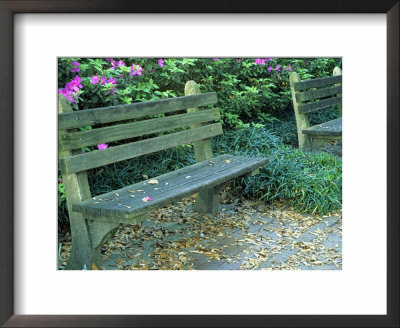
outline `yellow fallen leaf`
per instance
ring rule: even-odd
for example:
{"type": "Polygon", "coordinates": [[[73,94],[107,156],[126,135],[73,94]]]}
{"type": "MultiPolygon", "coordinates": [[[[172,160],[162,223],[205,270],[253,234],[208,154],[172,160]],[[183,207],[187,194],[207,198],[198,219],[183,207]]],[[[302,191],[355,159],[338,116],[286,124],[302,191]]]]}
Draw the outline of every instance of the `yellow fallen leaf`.
{"type": "Polygon", "coordinates": [[[231,160],[225,160],[226,163],[231,163],[231,160]]]}
{"type": "Polygon", "coordinates": [[[118,263],[124,262],[124,259],[120,258],[115,261],[118,263]]]}
{"type": "Polygon", "coordinates": [[[147,182],[150,184],[157,184],[160,182],[158,180],[154,179],[151,180],[147,182]]]}
{"type": "Polygon", "coordinates": [[[93,261],[92,266],[92,270],[98,270],[98,268],[93,261]]]}

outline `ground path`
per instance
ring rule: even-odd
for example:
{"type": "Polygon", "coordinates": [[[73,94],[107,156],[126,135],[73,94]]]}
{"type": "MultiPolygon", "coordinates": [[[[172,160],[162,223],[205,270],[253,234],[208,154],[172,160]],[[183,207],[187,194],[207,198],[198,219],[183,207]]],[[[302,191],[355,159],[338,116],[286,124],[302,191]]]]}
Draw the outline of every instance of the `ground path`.
{"type": "MultiPolygon", "coordinates": [[[[243,200],[221,205],[221,213],[214,215],[200,215],[192,210],[194,198],[191,197],[151,213],[151,220],[143,222],[140,226],[122,226],[113,238],[102,249],[104,263],[101,269],[114,270],[147,270],[152,269],[193,270],[234,270],[238,269],[253,270],[340,270],[342,266],[342,254],[341,213],[323,217],[301,215],[278,204],[274,206],[243,200]]],[[[70,243],[67,239],[63,244],[61,258],[64,263],[69,255],[70,243]]]]}

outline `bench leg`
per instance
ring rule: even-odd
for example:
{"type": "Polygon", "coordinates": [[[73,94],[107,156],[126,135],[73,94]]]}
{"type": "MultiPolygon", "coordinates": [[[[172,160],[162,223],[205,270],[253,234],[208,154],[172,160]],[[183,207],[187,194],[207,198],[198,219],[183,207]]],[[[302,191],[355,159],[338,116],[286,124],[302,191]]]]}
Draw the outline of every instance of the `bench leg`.
{"type": "Polygon", "coordinates": [[[90,243],[92,255],[92,261],[99,269],[102,263],[101,250],[102,244],[108,239],[113,237],[119,227],[119,223],[98,222],[91,220],[87,220],[87,222],[89,233],[90,243]]]}
{"type": "Polygon", "coordinates": [[[80,213],[71,212],[70,217],[70,221],[72,241],[71,253],[70,258],[66,266],[65,270],[83,270],[84,266],[88,268],[91,266],[93,256],[90,244],[88,228],[86,222],[80,213]]]}
{"type": "Polygon", "coordinates": [[[329,140],[330,139],[320,138],[310,138],[310,146],[311,150],[315,150],[319,148],[323,145],[327,143],[329,140]]]}
{"type": "Polygon", "coordinates": [[[219,206],[219,192],[216,191],[214,187],[204,191],[199,192],[195,202],[194,207],[195,211],[196,211],[203,214],[214,214],[218,212],[219,206]]]}
{"type": "Polygon", "coordinates": [[[219,195],[220,191],[230,182],[228,182],[206,190],[199,192],[194,205],[194,210],[200,213],[205,214],[214,214],[218,213],[219,207],[219,195]]]}
{"type": "Polygon", "coordinates": [[[102,244],[110,233],[120,225],[116,223],[93,222],[83,219],[81,214],[75,212],[70,218],[71,222],[75,222],[71,226],[72,243],[71,254],[70,258],[66,266],[65,270],[83,270],[85,266],[87,270],[91,270],[93,262],[99,268],[101,264],[101,258],[100,249],[102,244]]]}

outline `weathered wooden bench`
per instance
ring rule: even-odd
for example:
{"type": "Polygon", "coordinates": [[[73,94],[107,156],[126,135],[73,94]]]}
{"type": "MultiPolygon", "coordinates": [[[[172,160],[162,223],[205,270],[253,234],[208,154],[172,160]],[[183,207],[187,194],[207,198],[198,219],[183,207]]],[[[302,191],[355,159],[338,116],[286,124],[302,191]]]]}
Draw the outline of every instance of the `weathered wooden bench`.
{"type": "Polygon", "coordinates": [[[342,103],[342,73],[340,67],[334,67],[333,76],[301,81],[299,75],[293,71],[290,76],[290,85],[294,110],[296,119],[299,145],[299,149],[316,149],[329,141],[341,139],[342,135],[342,117],[310,127],[309,119],[307,114],[318,110],[336,106],[339,111],[341,117],[342,103]]]}
{"type": "Polygon", "coordinates": [[[267,163],[267,158],[250,158],[228,155],[213,157],[210,138],[222,133],[219,110],[215,108],[209,109],[199,109],[203,106],[217,104],[217,98],[214,92],[201,94],[196,83],[190,80],[185,87],[185,96],[181,97],[124,105],[73,111],[64,97],[59,96],[59,162],[65,189],[72,239],[71,257],[66,268],[73,269],[92,268],[93,262],[98,268],[101,263],[100,247],[105,240],[121,224],[137,224],[147,219],[149,211],[175,201],[183,197],[197,193],[194,209],[202,213],[217,213],[219,203],[219,191],[232,179],[240,176],[257,174],[259,168],[267,163]],[[88,170],[143,155],[174,147],[185,143],[193,143],[196,164],[101,195],[92,198],[87,176],[88,170]],[[111,145],[106,149],[82,153],[81,148],[106,143],[120,142],[125,139],[123,144],[111,145]],[[93,126],[90,130],[80,131],[76,129],[86,126],[93,126]],[[155,114],[166,113],[165,117],[154,118],[155,114]]]}

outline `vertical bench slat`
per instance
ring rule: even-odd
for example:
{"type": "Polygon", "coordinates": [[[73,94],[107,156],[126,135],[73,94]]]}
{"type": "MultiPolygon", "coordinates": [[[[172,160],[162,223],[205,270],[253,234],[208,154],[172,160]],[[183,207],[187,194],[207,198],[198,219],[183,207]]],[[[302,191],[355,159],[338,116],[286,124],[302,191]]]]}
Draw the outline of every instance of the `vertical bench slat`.
{"type": "Polygon", "coordinates": [[[65,173],[69,174],[86,170],[106,165],[135,157],[170,148],[182,144],[196,141],[222,134],[222,127],[220,123],[216,123],[214,124],[208,125],[196,128],[149,139],[108,148],[108,149],[93,151],[89,153],[81,154],[64,158],[60,160],[60,164],[65,173]]]}
{"type": "Polygon", "coordinates": [[[217,103],[217,97],[215,92],[184,97],[172,98],[146,102],[115,106],[82,110],[70,113],[66,113],[59,115],[58,126],[58,130],[64,130],[99,124],[114,122],[130,119],[154,115],[155,114],[166,113],[183,110],[194,105],[199,106],[213,105],[213,104],[217,103]]]}
{"type": "Polygon", "coordinates": [[[215,121],[220,118],[220,114],[219,109],[213,108],[215,109],[204,110],[194,113],[188,113],[130,123],[114,125],[95,129],[68,133],[64,133],[60,138],[60,144],[63,149],[78,149],[89,146],[116,141],[167,131],[173,129],[187,127],[193,124],[203,123],[215,121]]]}

